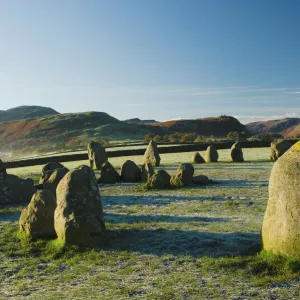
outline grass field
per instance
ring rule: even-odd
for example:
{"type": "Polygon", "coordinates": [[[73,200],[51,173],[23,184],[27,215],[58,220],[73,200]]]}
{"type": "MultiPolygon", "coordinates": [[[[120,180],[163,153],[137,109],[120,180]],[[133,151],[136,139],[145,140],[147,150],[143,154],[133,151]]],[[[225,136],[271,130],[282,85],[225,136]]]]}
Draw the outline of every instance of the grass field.
{"type": "MultiPolygon", "coordinates": [[[[144,191],[140,184],[122,184],[99,186],[103,204],[107,229],[108,242],[104,248],[80,250],[73,247],[64,250],[54,241],[39,241],[31,243],[17,234],[17,222],[22,206],[0,208],[0,298],[25,299],[164,299],[300,299],[299,275],[300,263],[261,252],[260,239],[260,231],[268,197],[268,179],[273,163],[267,161],[270,149],[244,149],[245,163],[228,163],[228,150],[219,151],[221,162],[195,166],[195,174],[203,174],[216,181],[215,185],[182,188],[177,190],[144,191]]],[[[172,174],[179,164],[190,160],[192,153],[162,154],[162,166],[172,174]]],[[[25,177],[31,174],[35,179],[41,167],[13,169],[9,172],[25,177]]],[[[115,158],[110,161],[119,168],[127,158],[115,158]]],[[[77,162],[64,164],[70,168],[82,163],[77,162]]],[[[143,157],[133,157],[140,165],[143,157]]]]}

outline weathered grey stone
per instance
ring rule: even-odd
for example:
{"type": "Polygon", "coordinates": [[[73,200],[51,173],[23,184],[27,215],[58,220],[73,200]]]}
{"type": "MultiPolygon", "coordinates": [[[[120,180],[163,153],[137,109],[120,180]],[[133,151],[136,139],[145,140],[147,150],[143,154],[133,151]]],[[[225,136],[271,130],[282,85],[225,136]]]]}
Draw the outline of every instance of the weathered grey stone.
{"type": "Polygon", "coordinates": [[[65,168],[64,167],[61,163],[57,162],[51,162],[49,163],[48,163],[43,167],[41,177],[39,181],[39,184],[44,184],[50,177],[53,174],[54,170],[61,168],[65,168]]]}
{"type": "Polygon", "coordinates": [[[22,179],[15,175],[0,173],[0,204],[10,204],[29,203],[32,197],[36,190],[33,184],[32,180],[26,179],[22,179]]]}
{"type": "Polygon", "coordinates": [[[132,161],[131,160],[127,160],[123,165],[121,169],[121,180],[124,182],[141,182],[141,175],[142,173],[138,166],[132,161]]]}
{"type": "Polygon", "coordinates": [[[88,144],[88,154],[90,165],[91,168],[95,168],[96,169],[101,170],[103,164],[107,161],[107,157],[105,149],[101,143],[95,142],[93,141],[88,144]]]}
{"type": "Polygon", "coordinates": [[[214,145],[209,145],[211,146],[208,146],[207,150],[206,150],[204,158],[206,163],[213,162],[217,162],[218,160],[218,153],[214,145]]]}
{"type": "Polygon", "coordinates": [[[120,176],[113,166],[108,162],[105,162],[102,166],[100,179],[99,177],[98,182],[98,183],[107,184],[111,184],[116,183],[120,181],[120,176]]]}
{"type": "Polygon", "coordinates": [[[21,232],[23,232],[29,236],[34,239],[43,238],[56,238],[56,233],[54,229],[54,211],[56,207],[56,199],[52,192],[48,190],[38,190],[33,196],[28,206],[23,209],[19,221],[19,227],[21,232]]]}
{"type": "Polygon", "coordinates": [[[149,178],[147,182],[147,187],[153,189],[162,189],[169,188],[170,186],[170,182],[171,176],[164,170],[159,170],[149,178]]]}
{"type": "Polygon", "coordinates": [[[204,185],[212,183],[213,181],[208,178],[207,176],[203,175],[196,175],[198,176],[193,176],[192,179],[192,183],[199,185],[204,185]]]}
{"type": "Polygon", "coordinates": [[[141,181],[143,182],[147,182],[150,177],[155,173],[154,170],[154,169],[151,163],[145,163],[142,167],[141,181]]]}
{"type": "Polygon", "coordinates": [[[297,258],[300,258],[300,142],[298,142],[289,150],[277,160],[272,169],[269,184],[269,198],[262,226],[262,241],[264,250],[279,254],[297,258]]]}
{"type": "Polygon", "coordinates": [[[2,173],[6,174],[6,172],[7,174],[6,169],[2,160],[0,158],[0,175],[2,173]]]}
{"type": "Polygon", "coordinates": [[[288,141],[283,139],[279,139],[274,141],[271,143],[271,151],[270,160],[275,161],[287,151],[293,145],[288,141]]]}
{"type": "Polygon", "coordinates": [[[239,142],[235,142],[237,143],[233,144],[230,150],[230,160],[233,162],[244,162],[243,153],[242,149],[239,142]]]}
{"type": "Polygon", "coordinates": [[[92,169],[87,166],[82,166],[81,168],[69,171],[59,183],[56,190],[57,198],[57,206],[54,215],[54,225],[56,233],[59,239],[63,244],[83,246],[94,246],[102,244],[104,238],[105,228],[102,205],[99,191],[95,175],[92,169]]]}
{"type": "Polygon", "coordinates": [[[202,156],[201,156],[199,152],[197,152],[193,154],[192,159],[192,163],[195,164],[200,164],[205,163],[205,161],[202,156]]]}
{"type": "Polygon", "coordinates": [[[185,163],[181,165],[175,174],[171,178],[171,185],[176,186],[184,186],[188,185],[192,183],[192,179],[194,172],[194,168],[192,164],[189,163],[185,163]]]}
{"type": "Polygon", "coordinates": [[[43,184],[43,188],[50,191],[56,196],[56,189],[59,183],[62,179],[69,171],[67,168],[58,168],[60,169],[53,170],[53,172],[49,179],[43,184]]]}
{"type": "Polygon", "coordinates": [[[149,163],[150,163],[154,166],[156,166],[156,167],[160,165],[160,161],[161,161],[157,145],[156,144],[153,140],[151,140],[145,152],[144,157],[144,164],[149,163]]]}

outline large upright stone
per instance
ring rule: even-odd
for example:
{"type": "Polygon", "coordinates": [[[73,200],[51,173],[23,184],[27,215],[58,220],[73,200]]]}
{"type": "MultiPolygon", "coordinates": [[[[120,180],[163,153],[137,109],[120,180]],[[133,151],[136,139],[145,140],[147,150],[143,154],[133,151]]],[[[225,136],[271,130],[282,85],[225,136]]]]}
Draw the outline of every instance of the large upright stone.
{"type": "Polygon", "coordinates": [[[39,184],[44,184],[51,176],[55,170],[61,168],[65,168],[63,167],[65,166],[58,162],[52,162],[48,163],[43,167],[41,176],[39,182],[39,184]]]}
{"type": "Polygon", "coordinates": [[[53,170],[53,172],[49,179],[43,184],[43,188],[50,191],[56,196],[56,189],[59,183],[62,179],[69,171],[67,168],[58,168],[60,169],[53,170]]]}
{"type": "Polygon", "coordinates": [[[205,153],[204,160],[205,158],[206,163],[213,162],[217,162],[219,157],[218,154],[217,150],[214,145],[209,145],[205,153]]]}
{"type": "Polygon", "coordinates": [[[0,158],[0,174],[3,174],[1,173],[6,174],[6,172],[7,174],[6,169],[2,160],[0,158]]]}
{"type": "Polygon", "coordinates": [[[67,173],[58,185],[56,192],[57,196],[57,206],[54,215],[54,225],[56,233],[59,239],[63,244],[83,246],[90,246],[99,245],[103,242],[105,227],[103,216],[103,212],[101,200],[95,175],[92,169],[87,166],[82,166],[81,168],[73,170],[67,173]]]}
{"type": "Polygon", "coordinates": [[[29,203],[33,195],[36,191],[36,189],[33,185],[33,181],[30,178],[26,179],[22,179],[14,175],[1,173],[0,176],[0,204],[10,204],[29,203]]]}
{"type": "Polygon", "coordinates": [[[230,150],[230,160],[233,162],[244,162],[243,153],[241,146],[239,142],[235,142],[237,143],[233,144],[230,150]]]}
{"type": "Polygon", "coordinates": [[[192,159],[192,164],[200,164],[205,163],[205,161],[202,156],[201,156],[199,152],[197,152],[193,154],[192,159]]]}
{"type": "Polygon", "coordinates": [[[154,170],[154,169],[151,163],[146,163],[142,166],[141,173],[142,171],[141,177],[141,181],[143,182],[147,182],[150,177],[155,173],[154,170]]]}
{"type": "Polygon", "coordinates": [[[120,181],[120,176],[113,166],[107,161],[102,165],[101,174],[100,178],[98,179],[98,183],[105,184],[111,184],[116,183],[120,181]]]}
{"type": "Polygon", "coordinates": [[[93,141],[88,144],[88,154],[90,165],[91,168],[95,168],[100,170],[103,164],[103,163],[107,161],[107,157],[105,149],[101,143],[98,143],[93,141]]]}
{"type": "Polygon", "coordinates": [[[271,172],[269,184],[269,198],[262,226],[262,241],[264,250],[278,254],[285,255],[292,257],[300,258],[300,142],[298,142],[280,158],[277,161],[274,165],[271,172]]]}
{"type": "Polygon", "coordinates": [[[188,163],[185,163],[180,166],[175,174],[175,175],[172,176],[170,181],[171,185],[176,186],[185,186],[191,184],[192,182],[193,177],[194,173],[194,168],[192,164],[188,163]]]}
{"type": "Polygon", "coordinates": [[[293,145],[288,141],[283,139],[279,139],[274,141],[271,143],[271,151],[270,160],[275,161],[287,151],[293,145]]]}
{"type": "Polygon", "coordinates": [[[145,152],[144,157],[144,164],[149,163],[150,163],[154,166],[156,166],[156,167],[160,165],[160,157],[157,145],[156,144],[153,140],[151,140],[145,152]]]}
{"type": "Polygon", "coordinates": [[[122,166],[121,171],[121,180],[124,182],[140,182],[142,173],[138,166],[132,161],[131,160],[127,160],[122,166]]]}
{"type": "Polygon", "coordinates": [[[56,233],[54,229],[54,213],[56,206],[56,199],[52,192],[48,190],[38,190],[33,196],[28,206],[23,209],[20,217],[19,222],[20,231],[24,233],[34,239],[43,238],[56,238],[56,233]]]}

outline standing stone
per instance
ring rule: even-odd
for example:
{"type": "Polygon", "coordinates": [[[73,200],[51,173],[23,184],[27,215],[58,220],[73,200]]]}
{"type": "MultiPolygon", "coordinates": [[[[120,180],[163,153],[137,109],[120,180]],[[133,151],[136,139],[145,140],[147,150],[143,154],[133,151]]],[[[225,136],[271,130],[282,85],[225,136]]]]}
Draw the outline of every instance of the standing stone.
{"type": "Polygon", "coordinates": [[[0,174],[7,174],[6,169],[2,160],[0,158],[0,174]]]}
{"type": "Polygon", "coordinates": [[[64,167],[61,163],[57,162],[52,162],[48,163],[43,167],[41,177],[39,181],[39,184],[43,184],[48,180],[55,170],[60,168],[64,168],[64,167]]]}
{"type": "Polygon", "coordinates": [[[107,157],[105,149],[101,143],[98,143],[93,141],[88,144],[88,154],[90,165],[90,166],[93,170],[93,168],[100,170],[103,164],[103,163],[107,161],[107,157]]]}
{"type": "Polygon", "coordinates": [[[103,241],[105,229],[101,199],[95,175],[92,169],[87,166],[82,166],[81,168],[73,170],[67,173],[58,185],[56,192],[57,196],[57,206],[54,215],[54,225],[56,233],[59,239],[63,244],[83,246],[92,246],[101,244],[103,241]]]}
{"type": "Polygon", "coordinates": [[[120,181],[120,176],[113,166],[107,161],[102,165],[101,174],[100,178],[98,179],[98,183],[109,184],[111,184],[116,183],[120,181]]]}
{"type": "Polygon", "coordinates": [[[154,174],[148,179],[147,184],[148,188],[155,189],[163,189],[168,188],[170,187],[170,183],[171,177],[165,170],[158,170],[157,173],[154,174]]]}
{"type": "Polygon", "coordinates": [[[204,158],[206,163],[213,162],[217,162],[218,160],[218,153],[214,145],[209,145],[211,146],[208,146],[207,150],[206,150],[204,158]]]}
{"type": "Polygon", "coordinates": [[[277,161],[274,165],[271,172],[269,184],[269,198],[262,226],[262,241],[264,250],[272,252],[276,254],[286,255],[291,257],[300,258],[300,142],[298,142],[280,158],[277,161]]]}
{"type": "Polygon", "coordinates": [[[171,185],[176,186],[185,186],[191,184],[194,172],[194,167],[189,163],[185,163],[181,165],[177,171],[176,174],[171,177],[171,185]]]}
{"type": "Polygon", "coordinates": [[[151,163],[145,163],[142,167],[141,181],[143,182],[147,182],[150,177],[155,173],[154,170],[154,169],[151,163]]]}
{"type": "Polygon", "coordinates": [[[132,161],[131,160],[127,160],[123,165],[121,169],[121,180],[124,182],[141,182],[141,177],[142,173],[138,166],[132,161]]]}
{"type": "Polygon", "coordinates": [[[279,139],[274,141],[271,143],[271,151],[270,160],[275,161],[287,151],[293,145],[288,141],[283,139],[279,139]]]}
{"type": "Polygon", "coordinates": [[[160,157],[157,145],[156,144],[153,140],[151,140],[145,152],[144,157],[144,164],[149,163],[150,163],[154,166],[156,166],[156,167],[160,165],[160,157]]]}
{"type": "Polygon", "coordinates": [[[205,163],[205,161],[202,156],[201,156],[199,152],[197,152],[193,154],[192,159],[192,164],[200,164],[205,163]]]}
{"type": "Polygon", "coordinates": [[[29,203],[33,195],[36,191],[36,189],[33,185],[33,181],[30,179],[22,179],[14,175],[1,173],[0,176],[0,204],[12,204],[29,203]]]}
{"type": "Polygon", "coordinates": [[[56,233],[54,229],[54,213],[56,206],[56,199],[52,192],[48,190],[38,190],[33,196],[28,206],[23,209],[19,221],[19,227],[21,232],[23,232],[29,236],[34,239],[43,238],[56,238],[56,233]]]}
{"type": "Polygon", "coordinates": [[[237,143],[233,144],[230,150],[230,160],[233,162],[244,162],[243,153],[242,149],[239,142],[235,142],[237,143]]]}
{"type": "Polygon", "coordinates": [[[56,196],[56,189],[59,183],[62,179],[69,171],[67,168],[61,168],[53,171],[53,172],[49,179],[43,184],[43,188],[50,191],[56,196]]]}

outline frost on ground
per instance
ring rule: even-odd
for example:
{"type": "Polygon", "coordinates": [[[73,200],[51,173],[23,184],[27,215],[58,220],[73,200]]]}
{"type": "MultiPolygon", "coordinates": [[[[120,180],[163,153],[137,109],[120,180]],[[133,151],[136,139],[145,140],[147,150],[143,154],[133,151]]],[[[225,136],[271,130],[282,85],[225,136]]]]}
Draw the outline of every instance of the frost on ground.
{"type": "MultiPolygon", "coordinates": [[[[3,208],[0,212],[0,298],[25,299],[129,299],[133,298],[144,299],[296,299],[300,298],[299,277],[266,269],[264,261],[257,259],[260,248],[260,231],[268,197],[268,180],[272,163],[262,160],[257,162],[229,163],[224,161],[220,163],[200,165],[195,168],[195,174],[203,174],[217,182],[213,185],[203,186],[193,186],[176,190],[144,191],[141,184],[120,184],[99,186],[102,198],[109,239],[105,248],[81,251],[69,250],[57,253],[49,247],[49,242],[41,242],[34,246],[21,244],[14,234],[17,229],[17,220],[21,207],[15,209],[3,208]]],[[[164,165],[170,174],[176,171],[177,163],[164,165]]]]}

